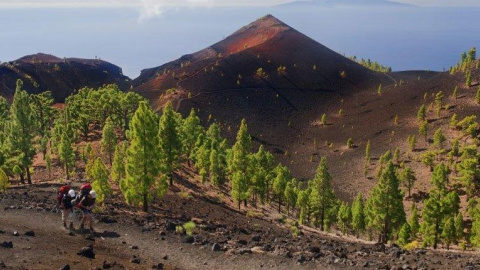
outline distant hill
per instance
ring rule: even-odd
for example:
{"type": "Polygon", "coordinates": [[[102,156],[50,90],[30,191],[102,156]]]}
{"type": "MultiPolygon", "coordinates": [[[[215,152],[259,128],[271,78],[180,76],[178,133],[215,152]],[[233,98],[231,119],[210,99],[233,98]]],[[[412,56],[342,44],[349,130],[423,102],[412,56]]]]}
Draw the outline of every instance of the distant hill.
{"type": "Polygon", "coordinates": [[[39,53],[32,55],[26,56],[16,60],[0,64],[0,95],[11,98],[15,91],[16,83],[17,79],[22,79],[24,83],[24,88],[30,93],[39,93],[50,89],[56,102],[61,102],[73,92],[84,87],[99,87],[105,84],[117,83],[123,89],[128,88],[130,79],[122,74],[122,69],[110,63],[96,59],[61,58],[51,55],[39,53]]]}
{"type": "Polygon", "coordinates": [[[280,5],[278,7],[326,7],[354,6],[357,7],[361,6],[372,7],[401,7],[399,6],[407,7],[412,5],[391,1],[385,0],[312,0],[308,1],[308,0],[302,1],[296,1],[280,5]]]}

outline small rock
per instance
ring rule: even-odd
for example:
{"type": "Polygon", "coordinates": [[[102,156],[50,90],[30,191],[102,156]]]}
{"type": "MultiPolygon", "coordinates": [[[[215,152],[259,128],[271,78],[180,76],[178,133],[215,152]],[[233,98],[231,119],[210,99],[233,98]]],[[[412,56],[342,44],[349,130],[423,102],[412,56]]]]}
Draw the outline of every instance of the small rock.
{"type": "Polygon", "coordinates": [[[192,236],[185,236],[187,237],[183,238],[182,242],[185,243],[189,244],[193,244],[195,241],[194,237],[192,236]]]}
{"type": "Polygon", "coordinates": [[[13,233],[13,237],[14,236],[18,237],[20,235],[18,231],[14,231],[13,233]]]}
{"type": "Polygon", "coordinates": [[[71,269],[69,264],[67,264],[63,266],[60,270],[70,270],[71,269]]]}
{"type": "Polygon", "coordinates": [[[95,254],[92,247],[90,246],[88,247],[83,247],[77,254],[77,255],[92,259],[95,258],[95,254]]]}
{"type": "Polygon", "coordinates": [[[129,261],[132,263],[136,264],[140,264],[141,261],[139,260],[141,259],[135,256],[129,261]]]}
{"type": "Polygon", "coordinates": [[[24,233],[26,234],[24,235],[31,237],[35,237],[35,232],[33,231],[28,231],[24,233]]]}
{"type": "Polygon", "coordinates": [[[369,262],[367,261],[363,263],[362,267],[369,267],[369,262]]]}
{"type": "Polygon", "coordinates": [[[163,258],[163,260],[168,260],[168,255],[165,255],[163,258]]]}
{"type": "Polygon", "coordinates": [[[109,224],[117,223],[117,220],[113,219],[115,218],[109,217],[102,217],[99,221],[99,222],[109,224]]]}
{"type": "Polygon", "coordinates": [[[212,246],[212,251],[220,251],[221,250],[221,246],[217,243],[214,243],[212,246]]]}
{"type": "Polygon", "coordinates": [[[238,249],[236,253],[241,255],[246,254],[251,254],[252,252],[252,250],[248,248],[240,248],[242,249],[238,249]]]}
{"type": "Polygon", "coordinates": [[[164,265],[163,263],[159,263],[154,265],[153,264],[152,269],[160,270],[163,270],[164,269],[164,265]]]}
{"type": "Polygon", "coordinates": [[[260,235],[256,235],[252,237],[252,241],[256,242],[260,242],[261,240],[261,236],[260,235]]]}
{"type": "Polygon", "coordinates": [[[130,245],[130,249],[137,250],[138,248],[138,246],[134,245],[132,245],[131,247],[130,245]]]}
{"type": "Polygon", "coordinates": [[[174,231],[176,230],[176,226],[177,226],[175,223],[171,222],[167,222],[165,225],[165,229],[168,231],[174,231]]]}
{"type": "Polygon", "coordinates": [[[10,240],[10,242],[6,242],[6,241],[4,242],[0,245],[4,248],[13,248],[13,244],[10,240]]]}
{"type": "Polygon", "coordinates": [[[6,266],[4,262],[2,261],[0,261],[0,268],[6,268],[6,266]]]}

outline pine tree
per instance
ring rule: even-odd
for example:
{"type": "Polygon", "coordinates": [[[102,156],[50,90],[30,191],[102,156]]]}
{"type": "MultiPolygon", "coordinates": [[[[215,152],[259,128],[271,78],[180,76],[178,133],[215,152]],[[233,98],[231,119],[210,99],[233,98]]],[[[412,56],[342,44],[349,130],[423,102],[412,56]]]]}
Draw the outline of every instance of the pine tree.
{"type": "Polygon", "coordinates": [[[435,189],[440,192],[444,193],[446,190],[446,184],[448,181],[448,174],[447,169],[444,163],[441,163],[436,166],[435,167],[432,175],[431,182],[435,189]]]}
{"type": "Polygon", "coordinates": [[[309,204],[309,199],[311,190],[309,189],[305,189],[307,190],[302,190],[298,192],[297,203],[300,212],[299,219],[299,223],[302,224],[306,224],[306,223],[309,218],[310,213],[309,204]]]}
{"type": "Polygon", "coordinates": [[[107,153],[109,157],[109,164],[112,165],[112,156],[117,144],[117,138],[115,133],[114,126],[112,119],[108,117],[105,124],[103,128],[102,137],[101,143],[102,151],[107,153]]]}
{"type": "Polygon", "coordinates": [[[353,139],[351,138],[350,137],[347,141],[347,148],[349,148],[349,149],[353,147],[353,139]]]}
{"type": "Polygon", "coordinates": [[[437,114],[437,117],[440,117],[440,114],[444,104],[443,101],[444,96],[442,91],[440,91],[436,94],[435,99],[435,106],[437,114]]]}
{"type": "Polygon", "coordinates": [[[321,118],[320,123],[320,125],[325,126],[327,123],[327,115],[324,113],[321,118]]]}
{"type": "Polygon", "coordinates": [[[112,191],[110,185],[108,181],[109,176],[109,172],[102,160],[99,158],[97,158],[94,163],[92,170],[92,175],[94,180],[92,184],[92,188],[96,191],[97,195],[96,202],[100,203],[98,204],[103,204],[106,197],[110,195],[111,195],[112,191]]]}
{"type": "Polygon", "coordinates": [[[32,165],[35,153],[35,149],[33,145],[34,133],[35,126],[33,114],[30,104],[30,98],[27,92],[23,90],[23,83],[21,80],[17,80],[16,89],[14,97],[10,109],[10,133],[8,137],[8,145],[10,149],[10,153],[12,153],[17,160],[22,170],[26,173],[28,184],[31,184],[30,166],[32,165]]]}
{"type": "Polygon", "coordinates": [[[159,161],[160,157],[159,138],[158,133],[159,129],[156,115],[148,106],[146,102],[141,102],[130,123],[130,128],[127,133],[130,143],[126,153],[126,179],[122,181],[120,186],[128,204],[141,204],[143,207],[143,211],[148,212],[148,203],[152,198],[151,190],[155,189],[160,197],[166,192],[168,186],[165,177],[159,177],[161,170],[159,161]]]}
{"type": "Polygon", "coordinates": [[[51,176],[51,170],[52,166],[50,153],[49,155],[48,153],[45,157],[46,166],[49,176],[50,178],[51,176]]]}
{"type": "Polygon", "coordinates": [[[59,153],[59,158],[62,163],[64,167],[66,178],[68,181],[70,178],[70,169],[75,166],[75,153],[72,144],[71,140],[67,133],[64,133],[61,138],[61,141],[58,149],[59,153]]]}
{"type": "Polygon", "coordinates": [[[359,193],[354,201],[352,205],[352,228],[355,232],[357,238],[359,237],[360,233],[362,233],[365,229],[366,224],[365,219],[364,205],[364,201],[363,197],[361,193],[359,193]]]}
{"type": "Polygon", "coordinates": [[[90,159],[89,154],[90,156],[93,152],[93,150],[91,144],[88,142],[84,148],[82,154],[82,159],[86,165],[88,161],[90,159]]]}
{"type": "Polygon", "coordinates": [[[409,224],[408,223],[404,223],[401,228],[399,232],[398,239],[398,243],[402,246],[403,246],[409,243],[411,239],[411,228],[409,224]]]}
{"type": "Polygon", "coordinates": [[[381,96],[383,92],[382,89],[382,85],[380,84],[377,90],[377,94],[380,96],[381,96]]]}
{"type": "Polygon", "coordinates": [[[409,135],[408,140],[408,141],[410,148],[411,151],[414,151],[416,147],[417,139],[415,135],[409,135]]]}
{"type": "Polygon", "coordinates": [[[458,97],[458,86],[456,86],[453,92],[452,96],[456,101],[458,97]]]}
{"type": "Polygon", "coordinates": [[[450,128],[455,129],[456,129],[458,123],[458,119],[457,119],[458,117],[456,113],[454,113],[451,117],[449,122],[450,128]]]}
{"type": "Polygon", "coordinates": [[[365,162],[368,164],[370,164],[371,156],[371,145],[370,140],[368,140],[366,145],[365,154],[365,162]]]}
{"type": "Polygon", "coordinates": [[[291,209],[295,208],[297,200],[296,184],[295,186],[296,181],[294,180],[288,182],[285,188],[284,194],[285,202],[287,209],[287,215],[291,214],[290,213],[290,209],[291,209]]]}
{"type": "Polygon", "coordinates": [[[436,249],[441,235],[441,231],[443,224],[444,213],[443,209],[441,192],[437,190],[433,190],[430,194],[430,197],[425,201],[422,215],[423,221],[422,228],[422,232],[425,244],[433,246],[434,249],[436,249]]]}
{"type": "Polygon", "coordinates": [[[0,167],[0,191],[4,193],[6,192],[6,191],[9,187],[9,179],[6,173],[0,167]]]}
{"type": "Polygon", "coordinates": [[[250,158],[249,158],[252,145],[250,137],[245,119],[243,119],[240,126],[239,130],[237,134],[236,142],[232,149],[231,165],[232,179],[231,178],[232,188],[231,192],[233,199],[238,202],[238,207],[240,210],[240,205],[243,200],[246,205],[246,201],[249,197],[249,193],[250,165],[250,158]]]}
{"type": "Polygon", "coordinates": [[[408,192],[408,196],[410,199],[411,195],[411,190],[413,187],[416,180],[415,174],[411,167],[406,167],[402,172],[400,176],[401,181],[404,183],[407,188],[408,192]]]}
{"type": "Polygon", "coordinates": [[[426,121],[424,121],[420,124],[419,129],[419,134],[424,136],[425,141],[428,142],[427,138],[428,132],[428,122],[426,121]]]}
{"type": "Polygon", "coordinates": [[[442,237],[443,241],[446,245],[448,251],[450,248],[450,244],[454,243],[457,241],[456,234],[454,219],[452,217],[448,217],[445,221],[443,226],[442,237]]]}
{"type": "Polygon", "coordinates": [[[394,154],[393,159],[396,164],[400,164],[401,163],[400,160],[401,156],[400,149],[401,148],[397,147],[394,152],[394,154]]]}
{"type": "Polygon", "coordinates": [[[475,98],[475,102],[478,104],[480,104],[480,87],[479,87],[476,92],[475,98]]]}
{"type": "Polygon", "coordinates": [[[275,170],[277,174],[275,180],[274,178],[273,187],[273,191],[276,196],[277,196],[278,200],[278,209],[279,213],[281,212],[281,208],[282,202],[284,196],[287,183],[291,181],[291,177],[288,168],[283,166],[279,164],[275,170]]]}
{"type": "Polygon", "coordinates": [[[119,183],[124,180],[126,176],[125,167],[125,158],[127,147],[127,142],[122,142],[124,143],[117,144],[115,148],[115,152],[112,165],[111,172],[111,179],[115,182],[119,183]]]}
{"type": "Polygon", "coordinates": [[[312,193],[310,194],[310,198],[311,204],[314,209],[315,214],[317,222],[320,226],[322,231],[324,231],[326,227],[328,228],[331,221],[330,217],[331,211],[336,205],[336,196],[331,186],[331,176],[328,170],[327,161],[326,157],[322,157],[316,171],[315,177],[312,181],[312,193]]]}
{"type": "Polygon", "coordinates": [[[343,202],[342,202],[339,209],[337,219],[343,235],[344,235],[348,232],[347,231],[348,224],[350,224],[352,217],[352,212],[350,207],[347,203],[343,202]]]}
{"type": "Polygon", "coordinates": [[[472,226],[470,232],[470,241],[473,246],[478,248],[479,246],[480,248],[480,214],[478,210],[478,205],[476,211],[476,212],[472,219],[473,221],[472,226]]]}
{"type": "Polygon", "coordinates": [[[276,176],[274,170],[275,166],[274,162],[274,158],[272,154],[265,150],[263,145],[261,145],[257,153],[253,155],[252,166],[253,166],[252,173],[252,190],[255,204],[258,196],[262,204],[264,201],[269,199],[270,189],[272,185],[273,181],[276,176]]]}
{"type": "Polygon", "coordinates": [[[416,238],[420,228],[420,225],[418,219],[418,212],[417,208],[415,204],[412,205],[412,210],[410,218],[408,223],[409,223],[411,231],[411,238],[416,238]]]}
{"type": "Polygon", "coordinates": [[[438,128],[435,132],[433,137],[434,145],[438,147],[439,149],[443,149],[443,144],[446,139],[445,136],[444,136],[441,128],[438,128]]]}
{"type": "Polygon", "coordinates": [[[470,71],[469,70],[466,74],[466,85],[467,87],[471,87],[472,85],[472,76],[470,71]]]}
{"type": "Polygon", "coordinates": [[[221,173],[220,162],[219,158],[218,151],[214,149],[210,152],[210,163],[209,172],[210,178],[213,184],[217,186],[221,186],[223,184],[223,180],[221,177],[221,173]]]}
{"type": "Polygon", "coordinates": [[[405,212],[403,206],[403,194],[399,188],[399,183],[393,163],[389,161],[385,169],[382,173],[377,186],[372,190],[371,201],[371,210],[373,214],[371,223],[377,225],[381,233],[379,238],[381,243],[386,243],[390,238],[391,233],[395,230],[399,229],[406,221],[405,212]]]}
{"type": "Polygon", "coordinates": [[[178,167],[180,154],[182,149],[182,143],[178,135],[180,134],[180,127],[177,121],[178,116],[176,112],[174,112],[172,104],[169,102],[163,110],[163,113],[160,119],[159,132],[158,134],[159,138],[160,160],[162,171],[168,178],[170,182],[170,185],[173,185],[173,173],[176,169],[178,167]]]}
{"type": "Polygon", "coordinates": [[[425,121],[426,115],[426,108],[424,104],[422,104],[417,113],[417,118],[420,123],[424,121],[425,121]]]}
{"type": "Polygon", "coordinates": [[[457,243],[460,239],[461,241],[464,237],[464,229],[465,227],[462,213],[460,212],[456,215],[455,220],[455,227],[457,243]]]}
{"type": "Polygon", "coordinates": [[[186,155],[188,160],[188,164],[190,165],[190,161],[194,152],[196,142],[198,138],[204,131],[201,125],[200,126],[200,121],[199,117],[195,115],[195,110],[192,108],[189,115],[185,120],[182,127],[183,140],[182,145],[183,143],[183,151],[186,155]]]}

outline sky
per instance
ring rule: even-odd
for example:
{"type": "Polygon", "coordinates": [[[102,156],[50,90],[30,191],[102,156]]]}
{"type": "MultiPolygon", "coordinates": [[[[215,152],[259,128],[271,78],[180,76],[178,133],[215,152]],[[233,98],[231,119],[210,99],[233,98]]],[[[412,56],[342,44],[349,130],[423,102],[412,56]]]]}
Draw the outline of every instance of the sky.
{"type": "MultiPolygon", "coordinates": [[[[28,0],[0,0],[0,8],[72,8],[85,7],[108,8],[128,7],[133,8],[137,8],[139,12],[138,22],[141,23],[162,15],[172,9],[182,8],[240,6],[271,6],[296,1],[294,0],[204,0],[81,0],[28,0]]],[[[480,6],[480,0],[394,0],[398,2],[422,6],[480,6]]]]}

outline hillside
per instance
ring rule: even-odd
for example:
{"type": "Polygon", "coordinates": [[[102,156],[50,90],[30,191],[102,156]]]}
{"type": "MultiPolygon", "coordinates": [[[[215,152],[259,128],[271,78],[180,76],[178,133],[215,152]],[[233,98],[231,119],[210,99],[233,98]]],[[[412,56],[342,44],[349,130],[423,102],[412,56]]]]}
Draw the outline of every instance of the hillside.
{"type": "Polygon", "coordinates": [[[24,82],[24,88],[30,93],[39,93],[47,90],[51,91],[56,102],[63,102],[65,98],[75,91],[86,86],[96,88],[106,84],[110,84],[114,83],[120,86],[121,90],[129,87],[129,78],[123,75],[121,68],[110,63],[97,59],[61,58],[51,55],[39,53],[39,54],[26,56],[16,60],[0,64],[0,95],[10,98],[14,94],[17,80],[21,78],[24,82]]]}

